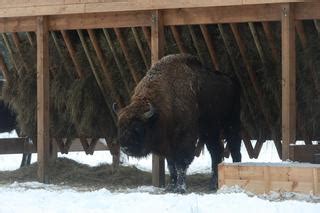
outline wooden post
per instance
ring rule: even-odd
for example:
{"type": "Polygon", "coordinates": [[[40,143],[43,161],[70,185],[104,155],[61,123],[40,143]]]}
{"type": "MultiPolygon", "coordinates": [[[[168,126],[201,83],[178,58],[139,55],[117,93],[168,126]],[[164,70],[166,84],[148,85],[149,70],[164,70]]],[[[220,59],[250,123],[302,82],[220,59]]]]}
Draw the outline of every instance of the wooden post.
{"type": "Polygon", "coordinates": [[[281,17],[282,29],[282,160],[286,160],[289,159],[289,143],[295,143],[296,137],[296,57],[295,34],[295,30],[294,9],[293,4],[284,4],[282,7],[281,17]]]}
{"type": "MultiPolygon", "coordinates": [[[[162,13],[158,10],[154,11],[153,11],[152,15],[151,32],[151,52],[152,64],[155,64],[164,54],[164,31],[163,22],[161,14],[162,13]]],[[[163,187],[165,183],[164,163],[164,159],[161,157],[153,154],[152,159],[152,184],[155,186],[159,187],[163,187]]]]}
{"type": "Polygon", "coordinates": [[[41,16],[37,18],[37,142],[38,164],[38,177],[40,182],[47,183],[49,182],[48,173],[48,166],[50,155],[50,147],[49,124],[49,66],[48,35],[48,23],[46,17],[41,16]]]}

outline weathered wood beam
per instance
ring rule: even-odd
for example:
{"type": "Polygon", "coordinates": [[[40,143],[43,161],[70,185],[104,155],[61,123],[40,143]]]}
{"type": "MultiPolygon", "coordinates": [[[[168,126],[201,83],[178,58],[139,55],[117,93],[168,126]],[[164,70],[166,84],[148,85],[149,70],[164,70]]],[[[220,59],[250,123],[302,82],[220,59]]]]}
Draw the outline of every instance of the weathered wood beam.
{"type": "Polygon", "coordinates": [[[110,49],[117,66],[120,72],[121,78],[126,88],[127,94],[129,97],[131,92],[128,82],[125,79],[125,72],[123,67],[121,63],[119,58],[118,57],[113,43],[107,30],[105,29],[103,29],[103,32],[106,39],[109,47],[110,49]]]}
{"type": "Polygon", "coordinates": [[[90,54],[89,49],[85,40],[82,30],[77,30],[77,32],[81,42],[83,48],[88,61],[93,74],[96,80],[97,84],[104,99],[105,103],[109,110],[109,113],[113,120],[114,125],[118,124],[117,123],[117,119],[115,115],[115,113],[113,113],[112,104],[108,100],[105,89],[98,73],[95,67],[94,63],[90,54]]]}
{"type": "Polygon", "coordinates": [[[85,75],[85,74],[77,60],[76,55],[76,51],[70,39],[69,35],[67,31],[63,30],[64,31],[61,31],[62,36],[64,40],[65,44],[67,48],[72,61],[75,67],[77,77],[79,78],[83,78],[85,75]]]}
{"type": "Polygon", "coordinates": [[[261,61],[264,66],[266,63],[265,57],[260,41],[258,37],[257,32],[255,28],[254,23],[250,22],[248,23],[250,31],[254,41],[256,47],[261,61]]]}
{"type": "MultiPolygon", "coordinates": [[[[278,12],[280,7],[279,4],[259,4],[255,5],[251,5],[216,7],[200,7],[190,8],[166,9],[162,11],[164,16],[164,26],[173,25],[209,24],[228,23],[253,22],[262,21],[280,21],[281,17],[278,12]]],[[[133,27],[144,26],[149,26],[151,25],[150,21],[151,11],[145,10],[140,11],[122,12],[106,12],[96,13],[92,12],[88,13],[83,13],[79,12],[76,14],[54,15],[50,16],[49,21],[49,30],[83,29],[104,28],[133,27]]],[[[33,16],[27,17],[20,17],[0,18],[0,32],[19,32],[36,31],[36,18],[33,16]]],[[[314,2],[306,2],[304,3],[296,3],[296,19],[301,20],[320,19],[320,3],[314,2]]]]}
{"type": "Polygon", "coordinates": [[[314,67],[313,64],[312,58],[307,51],[308,47],[308,44],[307,35],[305,32],[304,27],[302,21],[299,21],[299,20],[295,22],[296,32],[297,30],[298,37],[302,45],[302,46],[304,53],[304,54],[309,55],[309,59],[307,62],[308,70],[310,74],[311,80],[313,83],[313,85],[319,95],[320,95],[320,89],[318,77],[314,67]]]}
{"type": "Polygon", "coordinates": [[[50,127],[49,90],[49,58],[48,35],[49,35],[47,17],[38,17],[37,20],[37,84],[37,135],[38,167],[38,177],[40,182],[47,183],[49,182],[48,170],[49,170],[50,146],[50,135],[49,131],[50,127]]]}
{"type": "Polygon", "coordinates": [[[114,84],[112,78],[112,74],[109,68],[108,67],[107,62],[104,56],[97,39],[94,31],[89,29],[90,30],[87,30],[91,41],[95,50],[97,57],[103,71],[104,76],[107,82],[108,90],[109,90],[111,95],[116,101],[119,105],[121,107],[123,107],[123,104],[119,95],[117,94],[115,85],[114,84]]]}
{"type": "MultiPolygon", "coordinates": [[[[161,12],[161,11],[156,10],[158,11],[153,11],[152,17],[151,36],[151,52],[152,64],[155,64],[164,54],[164,38],[165,40],[164,33],[163,18],[161,12]]],[[[161,157],[156,155],[152,155],[152,184],[155,186],[159,187],[163,187],[165,184],[164,159],[161,157]]]]}
{"type": "Polygon", "coordinates": [[[27,37],[28,41],[33,48],[34,45],[34,40],[33,40],[31,32],[25,32],[27,37]]]}
{"type": "Polygon", "coordinates": [[[6,64],[3,57],[2,53],[0,51],[0,68],[3,75],[6,80],[9,81],[9,72],[6,64]]]}
{"type": "Polygon", "coordinates": [[[133,65],[133,63],[129,55],[129,50],[127,44],[126,46],[125,38],[124,38],[122,33],[119,28],[115,28],[114,30],[117,38],[119,42],[121,49],[123,53],[129,69],[133,79],[136,85],[140,81],[141,77],[135,69],[133,65]]]}
{"type": "Polygon", "coordinates": [[[188,30],[190,34],[193,45],[195,48],[199,59],[202,64],[205,64],[201,52],[197,38],[196,33],[194,31],[193,26],[189,25],[187,26],[188,28],[188,30]]]}
{"type": "Polygon", "coordinates": [[[151,33],[148,27],[142,27],[143,33],[147,42],[149,49],[151,49],[151,33]]]}
{"type": "Polygon", "coordinates": [[[296,59],[295,28],[294,5],[286,4],[282,6],[281,16],[282,18],[281,22],[282,36],[282,160],[286,160],[289,159],[289,145],[293,143],[294,144],[296,140],[296,59]]]}
{"type": "Polygon", "coordinates": [[[178,47],[180,53],[186,53],[188,52],[184,44],[183,44],[181,36],[177,28],[177,26],[170,26],[170,29],[172,33],[174,39],[178,47]]]}
{"type": "Polygon", "coordinates": [[[133,26],[131,29],[131,30],[133,34],[135,40],[139,51],[144,63],[146,70],[149,69],[150,65],[147,60],[145,53],[145,49],[144,51],[142,44],[140,40],[139,35],[137,31],[133,26]]]}
{"type": "Polygon", "coordinates": [[[200,25],[200,27],[201,31],[206,43],[211,59],[212,62],[214,66],[216,71],[220,70],[219,67],[219,65],[215,49],[211,38],[206,25],[200,25]]]}
{"type": "Polygon", "coordinates": [[[274,37],[271,31],[270,25],[269,22],[262,22],[263,29],[265,33],[269,46],[271,50],[271,54],[273,58],[273,59],[276,63],[279,62],[280,55],[278,53],[275,43],[274,37]]]}
{"type": "Polygon", "coordinates": [[[19,57],[21,62],[20,62],[24,68],[28,71],[30,70],[29,67],[25,61],[21,51],[20,39],[18,33],[14,32],[13,34],[12,32],[12,38],[14,45],[15,49],[16,48],[15,52],[17,53],[19,57]]]}
{"type": "Polygon", "coordinates": [[[13,51],[11,47],[8,39],[6,33],[2,33],[1,36],[2,34],[2,38],[4,42],[4,46],[5,46],[8,52],[10,60],[13,65],[13,66],[15,69],[16,70],[19,72],[19,70],[20,70],[17,62],[15,56],[14,58],[14,54],[13,51]]]}

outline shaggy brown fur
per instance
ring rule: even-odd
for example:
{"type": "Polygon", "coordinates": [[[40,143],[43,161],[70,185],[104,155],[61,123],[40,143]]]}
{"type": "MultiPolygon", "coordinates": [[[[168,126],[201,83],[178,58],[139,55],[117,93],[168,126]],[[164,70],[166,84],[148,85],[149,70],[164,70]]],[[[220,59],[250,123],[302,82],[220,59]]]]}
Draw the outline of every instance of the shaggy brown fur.
{"type": "MultiPolygon", "coordinates": [[[[237,126],[234,130],[228,132],[234,132],[239,130],[239,98],[233,81],[225,75],[206,70],[195,57],[188,55],[171,55],[163,58],[151,68],[137,86],[131,99],[131,103],[118,113],[119,141],[123,151],[129,155],[137,157],[142,157],[152,153],[166,157],[172,180],[172,190],[179,192],[185,192],[185,183],[184,181],[186,169],[192,161],[194,157],[197,139],[202,143],[206,143],[212,155],[215,154],[221,161],[222,151],[217,147],[218,141],[216,137],[219,133],[221,129],[227,129],[232,126],[232,122],[235,122],[237,126]],[[146,113],[149,114],[146,118],[146,113]]],[[[213,160],[215,168],[218,160],[213,160]]]]}

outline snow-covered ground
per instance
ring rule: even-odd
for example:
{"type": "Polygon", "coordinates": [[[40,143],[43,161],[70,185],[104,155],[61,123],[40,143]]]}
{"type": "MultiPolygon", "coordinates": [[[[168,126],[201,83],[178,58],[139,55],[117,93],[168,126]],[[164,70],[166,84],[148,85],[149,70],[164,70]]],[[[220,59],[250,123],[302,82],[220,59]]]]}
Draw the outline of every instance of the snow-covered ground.
{"type": "MultiPolygon", "coordinates": [[[[33,213],[40,212],[106,212],[110,213],[115,212],[119,213],[126,212],[134,213],[149,212],[176,212],[190,213],[205,212],[231,212],[244,213],[257,212],[288,212],[293,213],[310,212],[320,212],[320,198],[312,199],[307,195],[300,195],[290,194],[280,195],[276,193],[258,197],[244,192],[238,188],[227,188],[219,190],[217,194],[198,194],[192,193],[184,195],[180,195],[168,193],[164,194],[161,189],[148,186],[142,186],[138,188],[124,190],[117,192],[112,192],[107,189],[102,189],[94,191],[85,191],[81,189],[54,185],[46,185],[35,182],[30,182],[26,183],[15,183],[7,185],[0,185],[0,213],[15,212],[29,212],[33,213]],[[291,197],[296,200],[287,200],[291,197]],[[306,202],[311,200],[314,202],[306,202]]],[[[94,166],[104,163],[111,163],[112,159],[109,152],[98,151],[92,156],[88,156],[83,153],[71,153],[68,155],[58,155],[61,156],[71,158],[79,162],[94,166]]],[[[242,146],[243,162],[278,162],[280,161],[272,142],[266,142],[263,147],[259,159],[249,159],[244,147],[242,146]]],[[[206,173],[210,172],[210,154],[206,151],[200,157],[195,159],[191,165],[188,173],[206,173]]],[[[0,155],[0,170],[13,170],[18,168],[21,160],[21,155],[0,155]]],[[[138,168],[145,171],[151,171],[151,158],[138,160],[124,157],[123,160],[125,165],[134,165],[138,168]]],[[[14,136],[14,132],[12,135],[6,135],[0,134],[0,137],[9,137],[14,136]]],[[[36,161],[36,155],[33,155],[33,162],[36,161]]],[[[232,159],[226,159],[229,163],[232,159]]]]}

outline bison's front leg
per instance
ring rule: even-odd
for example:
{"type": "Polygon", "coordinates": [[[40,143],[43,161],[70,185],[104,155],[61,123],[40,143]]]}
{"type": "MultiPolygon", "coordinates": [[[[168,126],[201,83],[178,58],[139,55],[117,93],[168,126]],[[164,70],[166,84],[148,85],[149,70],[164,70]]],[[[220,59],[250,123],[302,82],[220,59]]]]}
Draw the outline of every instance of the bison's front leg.
{"type": "Polygon", "coordinates": [[[170,181],[166,188],[166,191],[171,192],[173,192],[175,190],[177,182],[177,171],[176,169],[174,160],[170,158],[165,159],[167,160],[167,164],[170,175],[170,181]]]}

